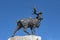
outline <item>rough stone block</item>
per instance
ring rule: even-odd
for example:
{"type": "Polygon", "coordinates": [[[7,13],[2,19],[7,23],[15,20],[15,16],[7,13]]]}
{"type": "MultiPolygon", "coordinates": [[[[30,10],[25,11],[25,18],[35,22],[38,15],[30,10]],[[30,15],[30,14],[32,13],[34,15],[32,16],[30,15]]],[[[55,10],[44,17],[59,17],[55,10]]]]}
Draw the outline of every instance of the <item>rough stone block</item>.
{"type": "Polygon", "coordinates": [[[24,36],[17,36],[11,37],[7,40],[41,40],[41,37],[39,36],[31,35],[28,35],[24,36]]]}

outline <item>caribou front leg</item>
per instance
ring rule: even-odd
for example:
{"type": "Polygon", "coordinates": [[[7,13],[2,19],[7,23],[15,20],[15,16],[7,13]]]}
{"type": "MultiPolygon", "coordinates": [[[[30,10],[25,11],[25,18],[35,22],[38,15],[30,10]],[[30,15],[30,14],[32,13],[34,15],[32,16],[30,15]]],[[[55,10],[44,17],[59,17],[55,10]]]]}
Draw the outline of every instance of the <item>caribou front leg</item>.
{"type": "Polygon", "coordinates": [[[29,35],[30,35],[29,31],[28,33],[26,29],[27,29],[27,28],[22,29],[24,30],[24,32],[28,34],[29,35]]]}
{"type": "Polygon", "coordinates": [[[34,24],[33,31],[33,35],[36,35],[36,26],[34,24]]]}
{"type": "Polygon", "coordinates": [[[33,28],[31,26],[30,30],[31,28],[31,32],[33,35],[33,28]]]}

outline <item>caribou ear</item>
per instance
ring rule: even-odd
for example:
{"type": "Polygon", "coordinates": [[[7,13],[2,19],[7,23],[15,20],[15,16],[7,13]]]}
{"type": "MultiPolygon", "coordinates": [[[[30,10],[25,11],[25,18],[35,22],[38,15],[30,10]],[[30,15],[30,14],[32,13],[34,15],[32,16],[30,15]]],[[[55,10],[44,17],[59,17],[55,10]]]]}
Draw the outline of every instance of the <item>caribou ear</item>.
{"type": "Polygon", "coordinates": [[[42,14],[42,12],[37,13],[40,14],[42,14]]]}

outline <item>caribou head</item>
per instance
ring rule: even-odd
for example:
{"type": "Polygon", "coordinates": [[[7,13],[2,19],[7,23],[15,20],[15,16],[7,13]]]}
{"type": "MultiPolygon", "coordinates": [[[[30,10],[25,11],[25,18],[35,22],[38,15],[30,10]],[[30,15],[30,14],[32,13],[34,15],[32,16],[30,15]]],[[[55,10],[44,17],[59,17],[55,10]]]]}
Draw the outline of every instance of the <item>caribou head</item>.
{"type": "Polygon", "coordinates": [[[42,16],[42,12],[37,13],[36,8],[34,8],[34,14],[35,14],[37,19],[41,21],[42,20],[43,20],[42,16]]]}

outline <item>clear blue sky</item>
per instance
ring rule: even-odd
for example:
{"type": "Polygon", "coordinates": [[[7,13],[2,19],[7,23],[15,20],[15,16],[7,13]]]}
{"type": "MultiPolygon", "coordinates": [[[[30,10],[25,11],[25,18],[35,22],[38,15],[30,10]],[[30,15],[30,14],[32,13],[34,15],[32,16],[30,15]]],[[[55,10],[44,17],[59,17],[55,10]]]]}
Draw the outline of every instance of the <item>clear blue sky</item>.
{"type": "MultiPolygon", "coordinates": [[[[35,6],[36,7],[38,12],[41,11],[43,12],[43,18],[44,18],[42,22],[41,21],[41,25],[37,30],[36,34],[42,37],[42,40],[60,40],[60,0],[0,0],[0,40],[8,40],[8,39],[12,34],[12,33],[16,27],[17,21],[21,19],[22,18],[27,18],[31,16],[33,17],[32,12],[33,14],[33,7],[35,6]]],[[[26,35],[26,33],[24,33],[22,29],[20,30],[15,34],[18,35],[26,35]]],[[[29,28],[28,31],[30,31],[29,28]]]]}

